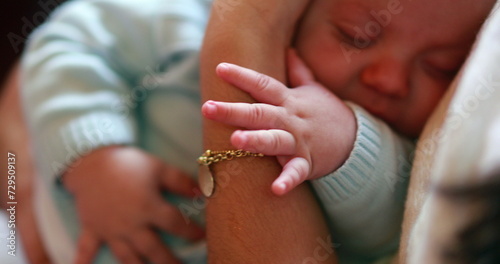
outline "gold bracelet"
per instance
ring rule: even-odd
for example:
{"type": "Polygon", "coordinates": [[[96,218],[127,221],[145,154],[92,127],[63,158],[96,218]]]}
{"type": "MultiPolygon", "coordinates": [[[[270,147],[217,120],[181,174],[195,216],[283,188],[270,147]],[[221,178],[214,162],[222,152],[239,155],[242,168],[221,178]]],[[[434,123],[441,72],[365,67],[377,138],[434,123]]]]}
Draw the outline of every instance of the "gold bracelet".
{"type": "Polygon", "coordinates": [[[265,156],[261,153],[254,153],[249,151],[245,151],[240,149],[241,150],[232,150],[218,151],[206,150],[197,160],[198,164],[200,164],[199,176],[198,179],[200,188],[202,192],[206,197],[210,197],[213,195],[215,188],[215,180],[212,173],[210,169],[210,165],[216,163],[227,160],[231,160],[235,158],[246,157],[261,157],[265,156]]]}

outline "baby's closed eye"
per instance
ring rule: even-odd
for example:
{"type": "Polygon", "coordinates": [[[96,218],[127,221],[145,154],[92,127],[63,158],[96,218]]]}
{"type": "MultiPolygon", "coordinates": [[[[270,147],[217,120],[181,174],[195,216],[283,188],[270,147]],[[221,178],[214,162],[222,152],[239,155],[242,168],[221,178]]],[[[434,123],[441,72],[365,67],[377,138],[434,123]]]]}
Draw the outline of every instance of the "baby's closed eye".
{"type": "Polygon", "coordinates": [[[443,55],[439,56],[436,56],[425,59],[422,62],[422,66],[425,72],[432,77],[437,79],[450,80],[454,78],[458,72],[464,60],[464,56],[448,55],[443,55]]]}

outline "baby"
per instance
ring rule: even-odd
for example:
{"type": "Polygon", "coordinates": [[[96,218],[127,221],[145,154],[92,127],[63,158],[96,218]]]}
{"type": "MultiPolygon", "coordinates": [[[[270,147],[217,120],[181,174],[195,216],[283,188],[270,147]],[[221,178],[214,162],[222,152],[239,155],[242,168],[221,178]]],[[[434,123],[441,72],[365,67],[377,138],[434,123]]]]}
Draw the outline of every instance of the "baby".
{"type": "MultiPolygon", "coordinates": [[[[49,251],[57,263],[70,263],[79,253],[79,263],[90,262],[102,242],[114,253],[103,249],[97,256],[97,263],[139,263],[143,260],[154,263],[174,263],[178,258],[186,263],[204,263],[204,253],[187,240],[196,241],[204,235],[198,226],[185,222],[178,209],[184,202],[177,194],[192,196],[193,183],[186,174],[193,175],[197,170],[195,159],[201,152],[198,79],[198,55],[210,6],[206,0],[71,1],[31,37],[23,62],[23,89],[25,108],[34,141],[38,172],[42,177],[39,217],[49,251]],[[61,223],[60,228],[53,228],[53,223],[61,223]],[[62,185],[56,180],[63,174],[62,185]]],[[[255,105],[209,102],[203,106],[204,116],[257,131],[237,131],[231,139],[236,147],[278,156],[285,169],[272,188],[278,194],[284,194],[305,179],[316,179],[313,184],[344,252],[373,259],[396,249],[403,206],[407,170],[399,170],[399,156],[409,158],[412,143],[390,130],[384,122],[402,134],[417,138],[423,125],[463,61],[478,29],[493,1],[400,1],[314,0],[298,29],[294,45],[298,55],[289,55],[289,76],[291,89],[271,79],[227,63],[218,67],[219,75],[264,103],[255,105]],[[342,100],[353,102],[349,108],[342,100]]]]}
{"type": "Polygon", "coordinates": [[[291,51],[289,62],[290,85],[297,88],[291,89],[271,78],[230,64],[220,64],[217,73],[223,79],[249,93],[258,101],[266,104],[231,104],[209,101],[203,107],[203,112],[206,117],[229,124],[258,131],[236,131],[230,139],[235,147],[278,157],[285,169],[273,185],[275,194],[283,194],[307,179],[314,179],[335,171],[346,161],[354,146],[356,135],[362,127],[356,127],[356,117],[341,100],[349,101],[358,105],[386,123],[398,133],[409,138],[417,138],[425,123],[461,66],[475,37],[474,30],[482,24],[484,16],[494,1],[483,2],[477,7],[470,1],[453,2],[441,1],[434,3],[391,0],[387,1],[335,1],[319,0],[314,2],[297,33],[295,47],[306,65],[291,51]],[[471,10],[472,15],[464,19],[471,10]]]}
{"type": "Polygon", "coordinates": [[[339,1],[315,0],[298,30],[294,46],[304,63],[293,51],[289,53],[289,87],[267,76],[227,63],[218,65],[217,73],[222,79],[247,92],[259,102],[255,104],[229,103],[209,101],[203,105],[202,112],[207,118],[246,129],[234,132],[230,140],[236,148],[277,157],[284,170],[271,187],[276,195],[282,195],[309,178],[327,214],[334,237],[341,246],[338,250],[341,262],[364,261],[381,253],[390,251],[397,243],[405,196],[405,190],[413,156],[413,144],[409,139],[417,138],[427,120],[461,66],[475,37],[476,32],[494,1],[477,6],[471,1],[453,2],[452,6],[446,1],[423,1],[339,1]],[[464,19],[471,10],[474,15],[464,19]],[[362,230],[357,235],[353,230],[362,230]],[[418,39],[413,38],[418,31],[418,39]]]}

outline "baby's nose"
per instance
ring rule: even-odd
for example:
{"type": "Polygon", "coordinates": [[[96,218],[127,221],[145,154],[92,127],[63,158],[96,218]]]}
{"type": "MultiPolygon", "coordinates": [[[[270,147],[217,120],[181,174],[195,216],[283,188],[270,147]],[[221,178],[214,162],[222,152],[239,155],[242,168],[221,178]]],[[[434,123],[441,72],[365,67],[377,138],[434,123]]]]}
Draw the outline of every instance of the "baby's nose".
{"type": "Polygon", "coordinates": [[[403,98],[407,96],[409,92],[408,67],[394,59],[384,59],[370,64],[364,68],[361,74],[361,82],[365,85],[381,93],[392,97],[403,98]]]}

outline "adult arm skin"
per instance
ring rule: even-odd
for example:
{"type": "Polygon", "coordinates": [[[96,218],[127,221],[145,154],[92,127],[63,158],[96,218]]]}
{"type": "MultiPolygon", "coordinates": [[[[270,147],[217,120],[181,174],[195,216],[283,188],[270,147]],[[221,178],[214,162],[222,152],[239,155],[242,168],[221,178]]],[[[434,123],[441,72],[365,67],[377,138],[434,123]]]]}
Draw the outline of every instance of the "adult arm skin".
{"type": "MultiPolygon", "coordinates": [[[[274,158],[243,158],[212,165],[216,181],[215,195],[207,201],[207,230],[209,263],[301,263],[311,258],[318,263],[335,263],[334,249],[329,248],[329,232],[320,208],[308,186],[305,184],[283,197],[274,196],[271,192],[271,183],[279,175],[281,168],[274,158]]],[[[248,95],[220,80],[215,74],[216,65],[222,62],[231,62],[267,74],[281,81],[285,81],[285,51],[291,40],[294,26],[307,6],[308,0],[292,1],[278,0],[274,1],[260,0],[247,1],[215,0],[201,55],[202,101],[210,100],[253,102],[248,95]]],[[[229,141],[230,135],[236,128],[204,120],[204,145],[206,149],[218,150],[233,149],[229,141]]]]}

